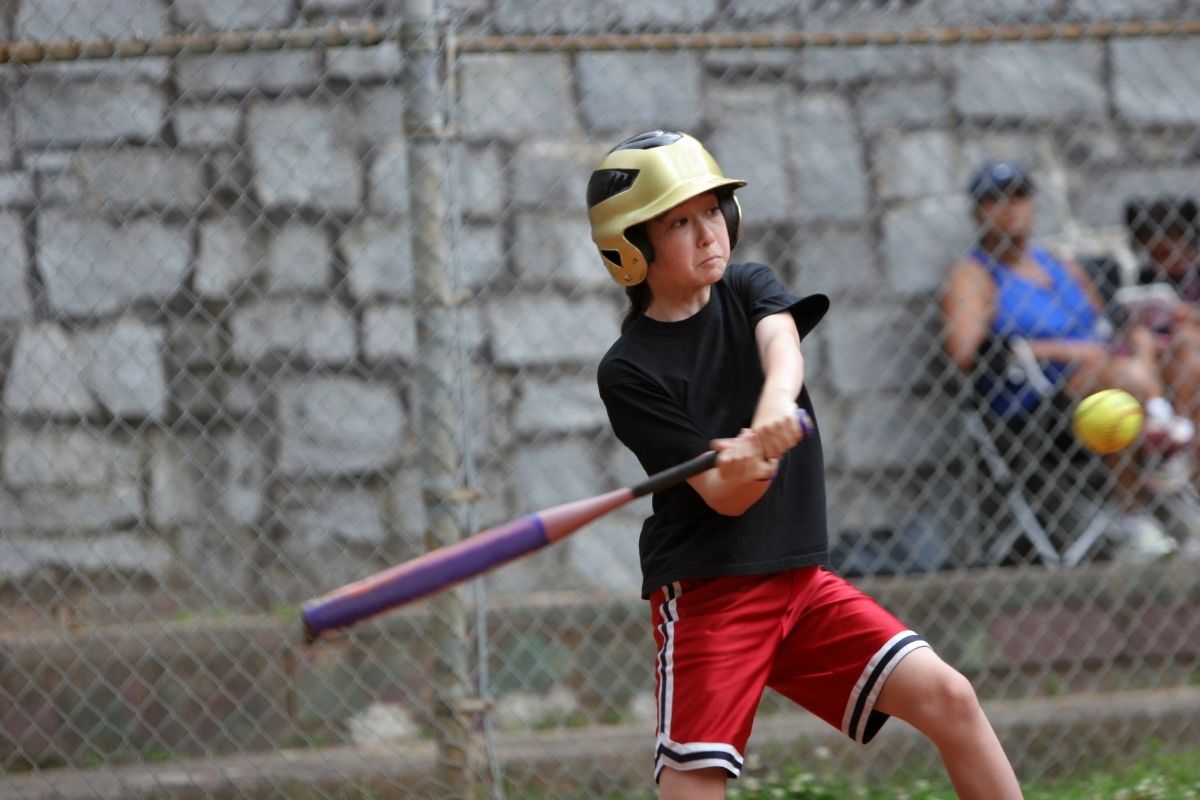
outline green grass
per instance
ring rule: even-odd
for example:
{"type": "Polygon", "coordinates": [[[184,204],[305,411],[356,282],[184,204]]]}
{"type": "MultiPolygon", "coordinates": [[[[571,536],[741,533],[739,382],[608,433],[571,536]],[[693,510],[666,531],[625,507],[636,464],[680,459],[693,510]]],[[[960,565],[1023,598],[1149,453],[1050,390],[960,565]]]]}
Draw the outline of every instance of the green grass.
{"type": "MultiPolygon", "coordinates": [[[[1158,751],[1132,764],[1109,771],[1097,771],[1061,780],[1029,783],[1023,787],[1026,800],[1200,800],[1200,751],[1177,753],[1158,751]]],[[[868,785],[843,779],[818,777],[810,773],[794,771],[785,774],[760,780],[751,778],[730,784],[729,799],[735,800],[954,800],[954,794],[945,779],[916,778],[894,782],[884,786],[868,785]]]]}
{"type": "MultiPolygon", "coordinates": [[[[1025,782],[1022,788],[1026,800],[1200,800],[1200,750],[1170,753],[1160,749],[1129,765],[1105,771],[1096,770],[1056,781],[1025,782]]],[[[794,770],[766,777],[746,777],[728,783],[728,800],[955,800],[955,796],[944,776],[899,778],[870,783],[794,770]]],[[[510,784],[506,786],[505,797],[532,800],[602,798],[606,800],[655,800],[653,787],[643,786],[628,790],[613,790],[606,794],[566,794],[510,784]]]]}

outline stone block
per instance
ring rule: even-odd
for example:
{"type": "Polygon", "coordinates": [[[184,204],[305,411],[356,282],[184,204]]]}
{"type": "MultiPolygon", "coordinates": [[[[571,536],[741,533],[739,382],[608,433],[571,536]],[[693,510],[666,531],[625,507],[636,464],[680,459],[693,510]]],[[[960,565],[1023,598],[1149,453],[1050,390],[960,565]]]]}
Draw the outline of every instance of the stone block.
{"type": "Polygon", "coordinates": [[[621,133],[623,138],[629,132],[644,129],[651,119],[656,127],[693,131],[700,122],[702,107],[701,85],[702,79],[701,58],[699,54],[685,51],[639,53],[605,52],[582,53],[577,57],[576,68],[580,89],[580,114],[587,130],[609,134],[621,133]]]}
{"type": "Polygon", "coordinates": [[[396,470],[388,484],[383,510],[384,518],[389,529],[396,531],[399,535],[395,545],[397,549],[397,561],[419,555],[425,551],[422,538],[427,526],[427,518],[421,491],[422,479],[420,470],[401,468],[396,470]]]}
{"type": "Polygon", "coordinates": [[[642,518],[633,513],[622,510],[591,523],[586,530],[586,534],[572,538],[567,542],[566,563],[571,572],[582,576],[581,587],[611,592],[621,596],[640,596],[642,576],[638,545],[642,518]]]}
{"type": "Polygon", "coordinates": [[[923,79],[938,73],[941,59],[935,47],[902,47],[869,45],[860,47],[820,47],[806,48],[797,54],[798,72],[806,81],[837,86],[862,83],[869,85],[883,75],[895,79],[923,79]]]}
{"type": "Polygon", "coordinates": [[[175,107],[173,114],[173,126],[180,147],[202,150],[233,146],[237,143],[242,116],[240,106],[234,103],[213,102],[175,107]]]}
{"type": "Polygon", "coordinates": [[[13,426],[7,431],[3,454],[4,486],[12,490],[43,488],[57,488],[71,490],[94,489],[112,483],[134,483],[138,476],[141,458],[137,445],[118,441],[90,430],[70,427],[31,429],[13,426]]]}
{"type": "Polygon", "coordinates": [[[0,212],[0,321],[18,319],[28,316],[32,308],[32,300],[29,292],[27,275],[28,259],[28,251],[25,240],[25,230],[20,216],[7,212],[0,212]]]}
{"type": "Polygon", "coordinates": [[[505,175],[505,163],[507,159],[500,147],[488,145],[474,147],[462,144],[455,152],[456,161],[454,170],[455,180],[451,188],[451,197],[457,196],[460,208],[467,216],[488,219],[496,219],[502,214],[507,202],[507,179],[505,175]]]}
{"type": "Polygon", "coordinates": [[[218,495],[207,508],[218,508],[228,520],[244,525],[253,525],[262,515],[271,473],[265,445],[261,438],[248,435],[240,430],[218,439],[218,495]]]}
{"type": "Polygon", "coordinates": [[[24,83],[18,94],[16,113],[17,142],[24,147],[67,147],[83,145],[97,146],[122,141],[156,141],[169,109],[163,89],[142,82],[113,79],[68,82],[37,76],[24,83]]]}
{"type": "Polygon", "coordinates": [[[226,31],[231,30],[256,30],[286,28],[294,18],[293,4],[276,0],[173,0],[172,9],[176,25],[186,30],[226,31]]]}
{"type": "MultiPolygon", "coordinates": [[[[82,537],[56,537],[52,540],[39,536],[18,539],[7,537],[0,539],[0,579],[18,582],[46,575],[49,570],[59,569],[87,573],[104,572],[147,576],[158,581],[165,580],[174,566],[175,558],[169,547],[162,542],[147,536],[127,532],[115,533],[106,531],[82,537]]],[[[0,516],[8,516],[1,510],[0,516]]]]}
{"type": "Polygon", "coordinates": [[[874,305],[861,308],[843,308],[822,323],[829,347],[831,377],[838,392],[843,395],[858,396],[866,392],[888,389],[909,389],[928,377],[922,367],[928,353],[938,349],[938,340],[930,336],[923,319],[903,308],[874,305]]]}
{"type": "MultiPolygon", "coordinates": [[[[33,174],[29,171],[0,171],[0,209],[19,206],[34,206],[34,197],[33,174]]],[[[3,163],[3,148],[0,144],[0,163],[3,163]]]]}
{"type": "Polygon", "coordinates": [[[1143,39],[1112,42],[1113,88],[1115,110],[1120,117],[1135,124],[1195,125],[1200,122],[1200,89],[1192,76],[1196,55],[1194,43],[1189,40],[1159,40],[1143,39]]]}
{"type": "Polygon", "coordinates": [[[280,419],[281,450],[278,469],[289,478],[318,478],[378,471],[398,460],[402,454],[402,438],[406,425],[405,415],[394,389],[349,378],[309,377],[285,384],[280,391],[280,419]]]}
{"type": "Polygon", "coordinates": [[[575,0],[498,0],[492,21],[501,33],[510,34],[581,33],[592,33],[610,30],[615,26],[621,4],[611,3],[580,3],[575,0]]]}
{"type": "Polygon", "coordinates": [[[1146,20],[1187,18],[1186,10],[1181,18],[1176,16],[1179,12],[1171,3],[1164,3],[1160,0],[1069,0],[1064,18],[1070,21],[1107,22],[1118,20],[1146,20]]]}
{"type": "MultiPolygon", "coordinates": [[[[713,49],[702,52],[703,66],[711,82],[715,75],[717,81],[735,80],[744,77],[750,80],[761,80],[768,76],[778,76],[784,80],[792,80],[798,76],[798,68],[801,52],[793,48],[781,46],[776,48],[729,48],[713,49]]],[[[777,23],[771,26],[771,30],[779,29],[781,25],[777,23]]],[[[771,31],[762,30],[763,34],[771,31]]]]}
{"type": "Polygon", "coordinates": [[[355,153],[354,119],[345,108],[316,105],[307,101],[287,101],[252,103],[248,116],[248,145],[253,165],[256,169],[254,184],[259,200],[268,208],[299,206],[340,213],[350,213],[358,210],[362,201],[362,167],[355,153]]]}
{"type": "MultiPolygon", "coordinates": [[[[40,538],[48,535],[75,534],[86,531],[108,531],[113,528],[133,524],[142,517],[142,501],[139,486],[136,482],[125,482],[79,490],[56,488],[37,488],[14,493],[0,489],[0,525],[6,532],[35,534],[40,538]]],[[[75,553],[78,563],[86,563],[90,569],[99,569],[112,564],[111,560],[102,560],[99,552],[75,553]]],[[[48,547],[55,551],[60,548],[48,547]]]]}
{"type": "Polygon", "coordinates": [[[299,0],[299,6],[302,13],[309,16],[320,15],[358,16],[363,13],[370,7],[375,5],[376,0],[299,0]]]}
{"type": "Polygon", "coordinates": [[[968,204],[964,196],[954,196],[947,198],[935,198],[919,201],[885,212],[883,223],[883,248],[886,277],[892,289],[902,295],[925,295],[936,292],[942,285],[949,266],[966,252],[971,242],[973,232],[968,204]]]}
{"type": "Polygon", "coordinates": [[[515,150],[510,168],[512,173],[512,196],[515,203],[524,209],[564,212],[586,213],[586,189],[592,167],[600,160],[606,148],[540,140],[530,140],[523,143],[515,150]]]}
{"type": "Polygon", "coordinates": [[[348,279],[351,296],[356,300],[378,297],[405,299],[412,295],[412,253],[407,220],[385,221],[366,217],[341,237],[340,247],[348,266],[348,279]]]}
{"type": "MultiPolygon", "coordinates": [[[[790,117],[789,130],[793,132],[792,154],[796,165],[796,189],[800,215],[807,219],[821,219],[841,221],[857,221],[868,213],[871,201],[868,177],[865,170],[861,140],[848,103],[841,97],[831,93],[807,92],[794,103],[790,117]]],[[[797,210],[785,205],[782,210],[787,218],[795,218],[797,210]]]]}
{"type": "Polygon", "coordinates": [[[786,124],[780,111],[788,103],[788,93],[780,85],[755,85],[743,87],[722,87],[709,90],[708,106],[714,132],[703,140],[706,147],[715,158],[727,176],[747,180],[749,185],[737,193],[746,218],[758,224],[794,221],[795,211],[788,171],[788,152],[786,124]],[[755,119],[755,124],[749,127],[745,124],[746,119],[755,119]]]}
{"type": "Polygon", "coordinates": [[[182,525],[196,525],[215,511],[207,506],[212,499],[212,491],[205,492],[205,483],[215,482],[214,467],[214,442],[207,437],[187,437],[180,435],[165,435],[156,431],[148,435],[149,456],[148,462],[149,494],[147,508],[147,519],[156,529],[163,530],[182,525]]]}
{"type": "Polygon", "coordinates": [[[803,5],[792,0],[746,0],[729,5],[722,16],[732,22],[742,25],[770,22],[785,22],[797,23],[803,5]]]}
{"type": "Polygon", "coordinates": [[[16,33],[20,39],[43,40],[138,37],[147,38],[169,33],[169,23],[166,5],[158,0],[94,0],[82,3],[78,0],[40,0],[17,4],[16,33]]]}
{"type": "Polygon", "coordinates": [[[955,144],[951,136],[944,131],[926,130],[927,131],[886,133],[875,143],[873,161],[879,195],[884,200],[905,200],[923,197],[943,197],[958,194],[959,188],[955,183],[954,166],[957,160],[955,144]]]}
{"type": "Polygon", "coordinates": [[[102,326],[81,336],[80,341],[87,359],[85,377],[89,389],[102,410],[117,418],[161,418],[165,412],[168,398],[165,370],[163,360],[165,353],[165,337],[162,329],[130,318],[126,318],[102,326]]]}
{"type": "Polygon", "coordinates": [[[941,463],[958,453],[962,446],[956,441],[957,431],[946,421],[954,416],[946,402],[929,398],[867,396],[855,403],[850,413],[843,437],[842,448],[845,455],[845,467],[856,472],[877,473],[892,469],[914,470],[926,465],[941,463]]]}
{"type": "Polygon", "coordinates": [[[4,407],[9,414],[24,415],[75,417],[86,416],[96,409],[84,379],[87,367],[86,353],[82,346],[59,325],[52,323],[36,323],[23,327],[19,335],[11,367],[4,386],[4,407]]]}
{"type": "Polygon", "coordinates": [[[1121,223],[1125,201],[1132,197],[1165,194],[1180,196],[1194,196],[1200,183],[1200,167],[1182,165],[1116,169],[1109,168],[1085,169],[1073,172],[1069,175],[1071,204],[1076,213],[1077,221],[1084,226],[1101,228],[1121,223]]]}
{"type": "Polygon", "coordinates": [[[300,292],[325,292],[330,288],[332,251],[328,234],[322,228],[293,220],[284,224],[269,241],[267,249],[268,288],[273,293],[300,292]]]}
{"type": "Polygon", "coordinates": [[[295,92],[310,89],[317,85],[321,77],[320,58],[318,51],[284,50],[285,51],[195,55],[181,55],[176,61],[176,80],[182,100],[220,96],[239,96],[262,92],[277,93],[287,91],[295,92]]]}
{"type": "Polygon", "coordinates": [[[451,260],[450,274],[455,285],[474,291],[487,286],[508,274],[507,263],[508,259],[504,244],[504,231],[500,226],[465,224],[460,230],[459,235],[449,243],[449,256],[451,260]]]}
{"type": "Polygon", "coordinates": [[[519,447],[512,457],[512,477],[516,495],[513,500],[518,507],[528,509],[544,508],[574,499],[595,495],[604,485],[595,448],[585,440],[573,437],[532,442],[519,447]]]}
{"type": "Polygon", "coordinates": [[[399,42],[393,40],[369,47],[350,47],[327,50],[326,61],[326,73],[331,78],[357,83],[362,82],[386,80],[400,75],[402,60],[399,42]]]}
{"type": "Polygon", "coordinates": [[[374,149],[368,176],[368,207],[372,213],[381,216],[405,216],[409,209],[409,190],[407,150],[402,139],[393,138],[374,149]]]}
{"type": "Polygon", "coordinates": [[[195,293],[203,298],[224,300],[232,297],[248,283],[263,259],[259,244],[242,219],[228,217],[205,221],[200,224],[199,244],[193,286],[195,293]]]}
{"type": "Polygon", "coordinates": [[[572,76],[567,55],[563,54],[466,54],[461,57],[459,65],[460,86],[459,105],[463,130],[466,137],[518,143],[553,130],[555,139],[571,139],[579,132],[579,126],[574,114],[576,104],[572,88],[572,76]]]}
{"type": "Polygon", "coordinates": [[[145,148],[91,149],[79,151],[73,155],[70,168],[76,177],[83,201],[91,208],[109,213],[122,210],[136,211],[169,209],[192,211],[204,201],[207,193],[201,161],[198,156],[169,150],[145,148]]]}
{"type": "Polygon", "coordinates": [[[233,314],[231,329],[233,354],[242,363],[252,364],[269,356],[302,360],[308,363],[332,365],[345,364],[354,358],[356,350],[356,333],[354,320],[350,313],[335,300],[319,300],[304,298],[276,298],[251,303],[233,314]]]}
{"type": "Polygon", "coordinates": [[[718,0],[642,0],[640,2],[623,4],[619,7],[621,27],[636,32],[663,29],[702,30],[717,18],[718,10],[718,0]]]}
{"type": "Polygon", "coordinates": [[[952,108],[951,95],[942,82],[934,80],[915,80],[901,84],[868,83],[858,94],[857,104],[864,131],[869,134],[886,132],[904,128],[936,126],[945,123],[952,108]]]}
{"type": "Polygon", "coordinates": [[[128,82],[137,82],[153,85],[161,85],[169,80],[171,72],[171,59],[167,57],[145,56],[134,59],[85,59],[61,61],[44,61],[24,67],[29,77],[47,85],[95,81],[111,83],[128,82]]]}
{"type": "Polygon", "coordinates": [[[368,363],[375,363],[394,360],[409,363],[413,361],[417,352],[416,320],[415,313],[410,307],[398,305],[368,306],[363,314],[363,341],[364,357],[368,363]]]}
{"type": "Polygon", "coordinates": [[[568,298],[558,295],[522,294],[491,301],[486,308],[492,350],[497,365],[527,367],[572,362],[597,363],[618,335],[620,314],[613,303],[592,297],[568,298]]]}
{"type": "Polygon", "coordinates": [[[580,214],[564,217],[560,215],[519,213],[516,220],[516,238],[514,256],[516,270],[523,283],[536,286],[556,285],[568,289],[609,287],[611,280],[591,239],[587,218],[580,214]]]}
{"type": "Polygon", "coordinates": [[[381,500],[372,490],[359,486],[344,488],[329,486],[295,488],[281,504],[281,513],[286,529],[307,546],[316,546],[322,543],[335,542],[347,545],[365,545],[380,547],[386,543],[388,536],[383,517],[381,500]]]}
{"type": "Polygon", "coordinates": [[[1051,42],[1047,43],[998,43],[982,45],[960,50],[957,62],[959,76],[955,91],[956,108],[965,116],[989,119],[997,117],[1013,118],[1028,122],[1038,121],[1060,123],[1066,118],[1101,118],[1106,112],[1106,91],[1103,80],[1103,45],[1098,42],[1051,42]]]}
{"type": "Polygon", "coordinates": [[[215,319],[202,309],[192,309],[182,315],[170,315],[165,320],[164,344],[169,361],[176,368],[211,368],[221,363],[224,359],[228,344],[228,336],[223,324],[224,320],[215,319]]]}
{"type": "Polygon", "coordinates": [[[844,229],[832,228],[813,229],[801,235],[797,246],[798,278],[793,288],[803,294],[822,292],[835,298],[847,295],[872,293],[878,290],[881,281],[877,252],[869,232],[859,226],[844,229]]]}
{"type": "Polygon", "coordinates": [[[368,145],[376,146],[395,138],[403,139],[405,130],[404,126],[403,111],[406,105],[405,93],[400,87],[392,85],[365,86],[355,93],[358,100],[357,111],[357,123],[358,133],[368,145]]]}
{"type": "Polygon", "coordinates": [[[73,315],[101,315],[116,312],[135,300],[166,301],[180,290],[189,265],[190,250],[187,231],[182,226],[161,223],[152,218],[139,218],[116,227],[97,216],[47,209],[41,212],[39,222],[39,247],[36,257],[50,307],[58,312],[73,315]]]}
{"type": "Polygon", "coordinates": [[[535,375],[529,376],[521,382],[519,396],[514,414],[514,425],[518,434],[532,436],[593,432],[606,429],[607,415],[599,397],[593,374],[589,371],[586,375],[548,378],[535,375]]]}

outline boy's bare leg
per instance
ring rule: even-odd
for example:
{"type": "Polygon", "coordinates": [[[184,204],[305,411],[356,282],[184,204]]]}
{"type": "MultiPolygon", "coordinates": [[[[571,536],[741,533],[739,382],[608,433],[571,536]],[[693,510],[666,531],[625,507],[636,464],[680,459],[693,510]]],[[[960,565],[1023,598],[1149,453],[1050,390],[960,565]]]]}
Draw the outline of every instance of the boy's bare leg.
{"type": "Polygon", "coordinates": [[[659,800],[723,800],[726,795],[727,774],[724,769],[714,768],[684,771],[679,771],[668,767],[663,769],[659,777],[659,800]]]}
{"type": "Polygon", "coordinates": [[[930,739],[938,749],[952,784],[961,800],[1020,800],[1022,793],[1014,772],[994,731],[981,708],[973,688],[967,679],[940,659],[932,650],[923,648],[911,652],[893,670],[880,693],[875,709],[906,721],[930,739]]]}

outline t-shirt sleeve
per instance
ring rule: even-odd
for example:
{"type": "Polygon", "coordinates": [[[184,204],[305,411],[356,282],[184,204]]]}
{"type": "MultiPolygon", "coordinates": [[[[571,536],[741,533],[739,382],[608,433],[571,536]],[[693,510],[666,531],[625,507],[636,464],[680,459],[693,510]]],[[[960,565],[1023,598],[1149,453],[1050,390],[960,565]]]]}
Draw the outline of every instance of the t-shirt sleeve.
{"type": "Polygon", "coordinates": [[[796,295],[779,281],[770,267],[763,264],[751,263],[739,267],[732,283],[734,289],[742,300],[748,318],[752,327],[765,317],[783,311],[790,311],[795,319],[801,340],[820,322],[829,308],[829,298],[823,294],[814,294],[803,297],[796,295]]]}
{"type": "Polygon", "coordinates": [[[599,374],[599,391],[616,437],[632,451],[649,475],[683,462],[710,449],[710,440],[693,422],[684,408],[651,380],[624,365],[611,363],[602,365],[599,374]]]}

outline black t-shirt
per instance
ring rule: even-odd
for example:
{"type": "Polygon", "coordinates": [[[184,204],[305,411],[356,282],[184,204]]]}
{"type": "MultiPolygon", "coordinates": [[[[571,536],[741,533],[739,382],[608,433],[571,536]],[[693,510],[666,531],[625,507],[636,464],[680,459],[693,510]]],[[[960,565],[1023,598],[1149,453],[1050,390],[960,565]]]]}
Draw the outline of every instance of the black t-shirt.
{"type": "MultiPolygon", "coordinates": [[[[649,475],[709,451],[711,439],[735,436],[751,422],[764,379],[753,329],[762,318],[786,310],[794,315],[802,339],[820,320],[830,305],[824,294],[798,298],[778,281],[768,266],[760,264],[732,264],[712,290],[707,306],[685,321],[663,323],[640,315],[603,357],[597,373],[600,393],[616,436],[635,454],[649,475]]],[[[819,430],[782,457],[777,475],[763,497],[740,517],[718,515],[687,483],[653,495],[653,514],[644,522],[640,539],[643,598],[658,587],[675,580],[770,573],[827,562],[828,554],[823,459],[819,430]]],[[[817,422],[807,390],[803,388],[796,402],[817,422]]]]}

